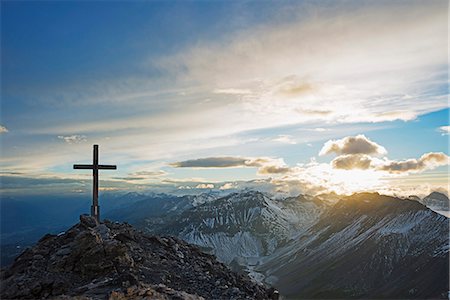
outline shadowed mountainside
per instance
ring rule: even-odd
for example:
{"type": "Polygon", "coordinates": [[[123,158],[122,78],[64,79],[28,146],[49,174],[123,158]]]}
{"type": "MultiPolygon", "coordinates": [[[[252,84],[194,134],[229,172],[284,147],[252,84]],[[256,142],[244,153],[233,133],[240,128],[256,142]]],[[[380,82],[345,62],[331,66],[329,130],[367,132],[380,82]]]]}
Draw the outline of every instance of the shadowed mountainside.
{"type": "Polygon", "coordinates": [[[291,298],[395,298],[446,299],[449,288],[448,260],[449,256],[449,219],[432,211],[416,201],[399,199],[372,193],[360,193],[343,199],[330,210],[321,216],[320,220],[306,232],[269,258],[257,270],[266,275],[266,281],[271,283],[280,290],[281,294],[291,298]]]}

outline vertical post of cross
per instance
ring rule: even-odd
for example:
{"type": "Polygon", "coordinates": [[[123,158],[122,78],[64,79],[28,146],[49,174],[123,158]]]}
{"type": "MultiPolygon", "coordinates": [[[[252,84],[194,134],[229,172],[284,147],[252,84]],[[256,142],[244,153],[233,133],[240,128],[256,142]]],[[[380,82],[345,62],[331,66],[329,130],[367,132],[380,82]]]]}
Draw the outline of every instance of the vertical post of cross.
{"type": "Polygon", "coordinates": [[[73,165],[73,169],[93,169],[93,201],[91,207],[91,216],[95,217],[97,221],[100,221],[100,213],[98,197],[99,181],[99,170],[116,170],[118,166],[114,165],[99,165],[99,146],[94,144],[93,149],[93,161],[92,165],[84,164],[77,164],[73,165]]]}
{"type": "Polygon", "coordinates": [[[91,208],[91,215],[95,217],[99,222],[100,220],[100,214],[98,202],[98,189],[99,185],[98,172],[98,160],[99,162],[98,155],[98,145],[94,145],[93,150],[93,202],[91,208]]]}

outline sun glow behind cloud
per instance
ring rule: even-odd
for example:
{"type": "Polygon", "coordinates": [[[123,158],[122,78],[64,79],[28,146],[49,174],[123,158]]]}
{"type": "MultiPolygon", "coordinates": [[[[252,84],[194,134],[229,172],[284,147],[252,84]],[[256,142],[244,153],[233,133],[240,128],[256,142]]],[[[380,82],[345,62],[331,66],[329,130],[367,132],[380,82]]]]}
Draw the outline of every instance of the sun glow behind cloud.
{"type": "MultiPolygon", "coordinates": [[[[308,164],[300,164],[290,167],[281,158],[257,157],[248,158],[238,157],[209,157],[171,163],[170,165],[175,168],[196,168],[205,169],[212,168],[216,169],[233,168],[257,168],[256,174],[269,179],[268,183],[272,184],[276,192],[280,192],[288,194],[305,193],[314,194],[328,192],[334,192],[340,194],[349,194],[364,191],[389,191],[391,180],[406,178],[411,174],[416,174],[450,164],[450,157],[443,153],[426,153],[417,159],[409,159],[397,161],[391,160],[386,157],[380,158],[376,156],[387,155],[387,149],[363,135],[356,136],[348,136],[338,140],[330,140],[325,143],[320,151],[320,155],[335,153],[336,157],[328,163],[318,163],[313,157],[308,164]]],[[[407,188],[402,193],[410,193],[407,188]]]]}
{"type": "MultiPolygon", "coordinates": [[[[202,177],[204,182],[193,182],[191,187],[237,178],[269,180],[277,188],[317,191],[321,190],[350,191],[382,188],[390,181],[409,176],[406,172],[388,173],[389,168],[415,165],[418,173],[430,168],[420,160],[421,154],[446,150],[427,148],[419,141],[422,153],[400,153],[388,162],[383,146],[369,153],[327,152],[337,154],[334,158],[320,156],[317,163],[303,164],[318,153],[305,150],[305,145],[313,149],[327,141],[361,133],[368,135],[371,130],[399,120],[410,123],[427,113],[447,108],[447,4],[439,1],[379,2],[332,2],[326,7],[311,3],[297,3],[288,10],[274,9],[274,18],[239,30],[218,32],[213,38],[195,40],[175,47],[176,51],[164,52],[155,55],[143,50],[138,63],[141,72],[116,74],[85,81],[73,78],[64,84],[44,84],[35,91],[27,86],[5,94],[5,103],[11,103],[22,97],[29,111],[6,107],[4,131],[1,163],[3,170],[38,175],[77,176],[68,173],[72,163],[89,160],[90,143],[101,144],[101,161],[122,165],[117,175],[104,175],[113,182],[124,182],[138,186],[146,184],[167,183],[202,177]],[[172,168],[174,162],[226,156],[242,158],[225,175],[209,170],[172,168]],[[141,74],[157,72],[158,76],[145,76],[141,74]]],[[[383,145],[389,149],[402,147],[402,135],[395,142],[383,145]]],[[[445,123],[433,128],[447,134],[445,123]]]]}

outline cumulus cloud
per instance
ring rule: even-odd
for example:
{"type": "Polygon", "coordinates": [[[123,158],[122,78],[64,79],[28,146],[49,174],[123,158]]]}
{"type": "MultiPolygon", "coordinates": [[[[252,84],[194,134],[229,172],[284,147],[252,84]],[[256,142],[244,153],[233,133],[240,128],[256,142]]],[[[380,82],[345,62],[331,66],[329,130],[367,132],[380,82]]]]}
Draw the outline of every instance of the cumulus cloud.
{"type": "Polygon", "coordinates": [[[450,164],[450,157],[442,152],[431,152],[423,155],[418,159],[409,159],[401,161],[385,161],[379,165],[375,167],[378,170],[385,171],[391,173],[397,174],[404,173],[414,173],[421,172],[427,170],[436,168],[440,166],[444,166],[450,164]]]}
{"type": "Polygon", "coordinates": [[[450,161],[450,157],[445,154],[440,152],[431,152],[423,155],[417,159],[409,159],[397,161],[395,160],[390,160],[386,158],[382,159],[363,154],[353,154],[341,155],[332,160],[331,164],[334,169],[351,170],[359,169],[360,170],[372,170],[386,172],[392,174],[400,174],[419,173],[427,170],[434,169],[438,167],[448,165],[450,161]]]}
{"type": "Polygon", "coordinates": [[[80,143],[88,141],[87,140],[86,136],[82,135],[75,135],[63,136],[61,135],[56,138],[63,140],[67,143],[71,144],[75,144],[80,143]]]}
{"type": "Polygon", "coordinates": [[[198,184],[195,188],[200,189],[213,189],[215,187],[214,184],[208,183],[209,184],[204,183],[200,183],[202,184],[198,184]]]}
{"type": "Polygon", "coordinates": [[[4,126],[0,125],[0,134],[9,132],[9,130],[4,126]]]}
{"type": "Polygon", "coordinates": [[[450,131],[450,126],[442,126],[438,128],[438,131],[441,132],[442,135],[449,135],[450,131]]]}
{"type": "Polygon", "coordinates": [[[348,170],[355,169],[366,170],[370,168],[371,166],[372,161],[372,157],[369,156],[364,154],[347,154],[345,155],[341,155],[332,160],[331,164],[332,164],[333,168],[338,169],[343,169],[348,170]]]}
{"type": "Polygon", "coordinates": [[[225,183],[219,187],[219,190],[228,190],[237,188],[238,186],[233,183],[229,182],[228,182],[226,183],[225,183]]]}
{"type": "Polygon", "coordinates": [[[287,166],[269,165],[264,165],[258,168],[258,174],[262,175],[271,174],[283,174],[287,173],[291,171],[291,168],[287,166]]]}
{"type": "Polygon", "coordinates": [[[349,136],[342,139],[336,140],[331,140],[326,142],[318,155],[324,155],[334,153],[340,155],[356,154],[377,155],[386,154],[387,152],[385,148],[367,138],[365,135],[359,135],[355,136],[349,136]]]}
{"type": "Polygon", "coordinates": [[[400,174],[417,173],[449,164],[449,156],[441,152],[431,152],[423,154],[419,159],[409,159],[397,161],[386,158],[381,159],[375,156],[387,153],[386,149],[380,145],[372,141],[362,134],[355,136],[350,136],[337,140],[331,140],[326,142],[318,155],[324,155],[332,153],[338,154],[338,156],[332,160],[330,164],[334,169],[347,170],[370,170],[386,172],[392,174],[400,174]]]}

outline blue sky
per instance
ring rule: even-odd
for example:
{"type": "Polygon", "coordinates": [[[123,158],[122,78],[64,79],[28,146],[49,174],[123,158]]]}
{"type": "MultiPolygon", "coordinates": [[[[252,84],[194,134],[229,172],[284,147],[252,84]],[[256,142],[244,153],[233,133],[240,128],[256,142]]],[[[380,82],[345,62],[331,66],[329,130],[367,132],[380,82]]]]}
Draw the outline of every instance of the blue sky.
{"type": "MultiPolygon", "coordinates": [[[[243,1],[59,2],[3,1],[2,5],[1,44],[2,51],[1,164],[4,178],[3,191],[11,194],[23,192],[32,178],[43,181],[39,190],[55,194],[56,188],[48,182],[64,180],[79,182],[91,176],[71,169],[72,163],[89,162],[93,143],[101,144],[101,162],[118,164],[119,171],[102,173],[103,187],[113,189],[155,189],[163,187],[174,189],[241,188],[257,180],[268,189],[289,193],[334,191],[346,193],[362,190],[376,190],[388,193],[426,193],[433,189],[448,190],[448,124],[447,5],[446,1],[397,1],[393,3],[386,1],[243,1]],[[180,167],[175,163],[198,159],[193,167],[180,167]],[[327,154],[319,155],[327,143],[335,147],[327,154]],[[375,144],[377,151],[366,150],[375,144]],[[15,185],[8,186],[12,175],[15,185]]],[[[69,192],[75,188],[71,185],[63,188],[69,192]]]]}

